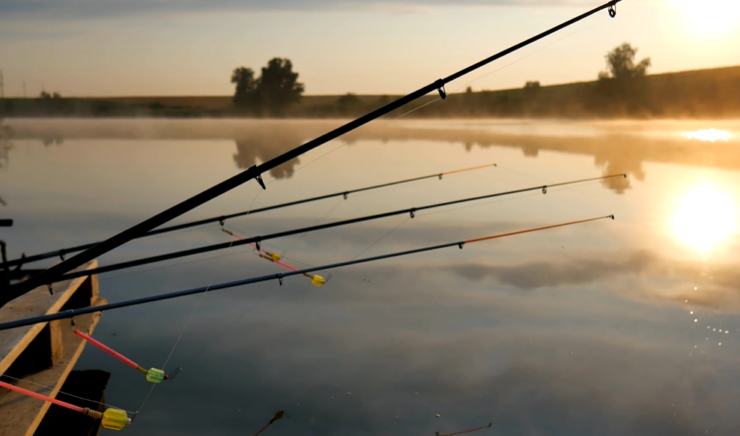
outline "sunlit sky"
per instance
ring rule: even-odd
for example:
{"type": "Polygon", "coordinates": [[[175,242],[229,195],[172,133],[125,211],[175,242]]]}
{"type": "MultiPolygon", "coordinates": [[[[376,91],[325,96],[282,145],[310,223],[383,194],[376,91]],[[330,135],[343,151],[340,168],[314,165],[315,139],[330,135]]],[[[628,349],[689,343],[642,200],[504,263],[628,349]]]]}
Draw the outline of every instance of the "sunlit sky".
{"type": "MultiPolygon", "coordinates": [[[[42,89],[68,96],[231,95],[230,72],[239,65],[258,69],[274,56],[291,58],[309,94],[365,93],[380,94],[406,93],[605,2],[601,0],[348,0],[159,0],[0,0],[0,65],[5,77],[5,96],[23,96],[25,80],[27,96],[37,96],[42,89]]],[[[740,0],[624,0],[618,7],[617,19],[610,19],[606,11],[447,87],[451,91],[482,75],[522,60],[472,83],[473,90],[521,87],[528,80],[539,80],[543,85],[595,79],[604,66],[604,53],[625,41],[639,47],[638,57],[652,57],[651,73],[740,65],[740,0]]]]}

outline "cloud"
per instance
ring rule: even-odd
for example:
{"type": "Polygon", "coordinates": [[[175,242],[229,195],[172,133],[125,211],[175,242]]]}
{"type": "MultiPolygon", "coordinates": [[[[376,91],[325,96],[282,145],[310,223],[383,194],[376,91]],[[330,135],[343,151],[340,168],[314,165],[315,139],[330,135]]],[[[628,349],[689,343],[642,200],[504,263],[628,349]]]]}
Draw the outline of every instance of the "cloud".
{"type": "Polygon", "coordinates": [[[671,260],[647,251],[627,251],[623,252],[593,252],[587,257],[531,262],[514,265],[488,264],[461,264],[447,267],[455,274],[473,281],[494,281],[501,284],[527,290],[585,285],[599,282],[610,283],[615,290],[634,299],[683,302],[689,300],[692,305],[701,306],[725,312],[740,312],[740,293],[736,291],[740,285],[740,271],[732,264],[715,265],[709,271],[706,265],[697,261],[671,260]],[[703,283],[693,290],[696,283],[703,283]]]}
{"type": "Polygon", "coordinates": [[[491,6],[585,6],[594,4],[586,0],[464,0],[454,2],[449,0],[403,0],[399,1],[377,0],[224,0],[208,1],[186,0],[162,0],[158,1],[140,0],[8,0],[0,3],[0,17],[20,16],[39,18],[64,17],[73,19],[98,18],[114,18],[139,14],[219,13],[236,11],[255,12],[278,11],[312,12],[317,10],[334,11],[360,10],[407,11],[432,7],[491,6]]]}

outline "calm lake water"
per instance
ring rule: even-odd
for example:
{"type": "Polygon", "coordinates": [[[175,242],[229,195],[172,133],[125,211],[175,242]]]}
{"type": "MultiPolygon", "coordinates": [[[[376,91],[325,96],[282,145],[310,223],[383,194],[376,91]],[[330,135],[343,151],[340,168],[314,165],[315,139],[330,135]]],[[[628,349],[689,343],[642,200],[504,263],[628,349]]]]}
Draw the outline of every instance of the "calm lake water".
{"type": "MultiPolygon", "coordinates": [[[[493,424],[480,435],[737,435],[740,430],[740,274],[740,121],[565,122],[504,120],[378,121],[270,172],[266,192],[251,182],[175,221],[182,222],[380,183],[491,163],[496,167],[230,220],[225,227],[247,236],[495,192],[624,172],[630,177],[529,193],[349,226],[266,242],[265,248],[283,254],[288,264],[312,266],[609,214],[616,218],[341,269],[320,289],[301,277],[237,288],[104,313],[93,336],[146,367],[161,367],[182,333],[165,371],[184,367],[177,379],[157,386],[127,435],[252,435],[280,409],[290,416],[272,425],[263,435],[443,435],[493,424]]],[[[0,229],[12,257],[100,240],[251,166],[273,157],[338,125],[339,121],[149,120],[9,120],[15,136],[0,168],[0,213],[15,220],[14,227],[0,229]]],[[[100,275],[101,294],[111,302],[282,271],[242,247],[100,275]]],[[[88,345],[75,369],[101,369],[113,373],[106,392],[106,402],[128,410],[139,410],[151,387],[139,373],[88,345]]],[[[231,240],[215,224],[132,242],[98,259],[104,264],[231,240]]]]}

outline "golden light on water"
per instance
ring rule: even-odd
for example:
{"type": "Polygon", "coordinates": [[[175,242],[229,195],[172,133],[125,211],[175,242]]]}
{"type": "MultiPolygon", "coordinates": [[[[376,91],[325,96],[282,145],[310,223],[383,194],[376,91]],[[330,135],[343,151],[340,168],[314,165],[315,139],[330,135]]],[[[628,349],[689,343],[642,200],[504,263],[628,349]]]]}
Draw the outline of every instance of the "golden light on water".
{"type": "Polygon", "coordinates": [[[683,132],[681,135],[689,139],[694,139],[702,141],[706,141],[715,142],[719,140],[726,142],[733,136],[729,132],[712,128],[707,130],[700,130],[692,132],[683,132]]]}
{"type": "Polygon", "coordinates": [[[672,224],[676,236],[685,243],[703,253],[709,251],[716,245],[738,230],[738,219],[737,206],[732,196],[714,184],[704,181],[692,187],[679,199],[672,224]]]}

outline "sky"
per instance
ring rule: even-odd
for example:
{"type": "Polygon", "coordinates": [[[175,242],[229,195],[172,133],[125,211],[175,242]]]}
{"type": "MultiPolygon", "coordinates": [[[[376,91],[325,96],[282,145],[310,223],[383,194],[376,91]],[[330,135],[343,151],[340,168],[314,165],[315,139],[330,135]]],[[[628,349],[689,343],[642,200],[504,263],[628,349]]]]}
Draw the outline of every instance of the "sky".
{"type": "MultiPolygon", "coordinates": [[[[593,8],[605,0],[212,0],[0,0],[0,68],[3,72],[5,97],[36,96],[43,90],[69,96],[232,95],[231,70],[242,65],[257,71],[273,57],[290,58],[308,95],[355,93],[403,95],[593,8]]],[[[517,88],[529,80],[539,80],[543,85],[593,80],[605,67],[604,54],[625,41],[639,48],[638,58],[651,57],[651,73],[740,65],[740,20],[740,3],[736,0],[623,0],[618,6],[618,16],[612,20],[605,11],[447,86],[448,93],[470,86],[475,90],[517,88]]]]}

